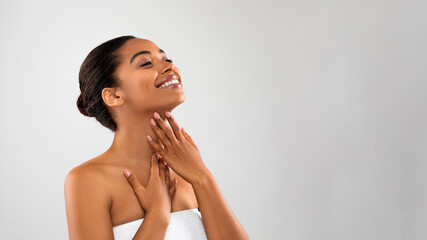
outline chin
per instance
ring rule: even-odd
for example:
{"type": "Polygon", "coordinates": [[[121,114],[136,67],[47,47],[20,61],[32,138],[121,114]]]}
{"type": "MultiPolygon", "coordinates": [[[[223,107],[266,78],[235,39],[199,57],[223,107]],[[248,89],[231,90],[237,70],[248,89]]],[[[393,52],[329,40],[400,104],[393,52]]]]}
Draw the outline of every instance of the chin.
{"type": "Polygon", "coordinates": [[[182,104],[185,100],[185,95],[184,94],[180,95],[182,96],[181,98],[181,102],[182,104]]]}
{"type": "Polygon", "coordinates": [[[184,102],[185,100],[185,95],[182,91],[181,94],[177,95],[176,97],[176,101],[180,103],[179,104],[184,102]]]}
{"type": "Polygon", "coordinates": [[[178,98],[177,96],[176,102],[175,100],[174,103],[170,105],[169,110],[170,108],[170,112],[171,111],[185,101],[185,96],[184,94],[180,94],[178,98]]]}

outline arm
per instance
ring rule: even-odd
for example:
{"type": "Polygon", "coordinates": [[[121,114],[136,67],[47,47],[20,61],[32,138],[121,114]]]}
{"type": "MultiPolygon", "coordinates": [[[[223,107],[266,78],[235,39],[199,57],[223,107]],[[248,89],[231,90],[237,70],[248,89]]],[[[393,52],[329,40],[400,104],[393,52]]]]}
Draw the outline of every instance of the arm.
{"type": "Polygon", "coordinates": [[[66,177],[64,187],[66,210],[69,238],[70,240],[99,239],[114,240],[109,210],[110,206],[109,198],[104,190],[101,186],[99,177],[92,173],[80,167],[77,167],[70,171],[66,177]]]}
{"type": "Polygon", "coordinates": [[[210,240],[225,239],[239,240],[244,239],[249,239],[248,235],[232,212],[221,192],[213,176],[203,163],[200,153],[196,145],[192,139],[177,123],[170,113],[166,110],[165,115],[171,127],[170,128],[157,112],[154,113],[155,123],[151,125],[159,140],[154,140],[147,134],[148,141],[155,151],[159,153],[173,170],[192,185],[198,203],[206,233],[210,240]]]}
{"type": "Polygon", "coordinates": [[[249,237],[242,226],[232,212],[220,190],[212,174],[208,170],[204,177],[199,181],[192,183],[193,189],[196,196],[208,239],[212,240],[221,239],[231,239],[236,240],[245,239],[249,239],[249,237]]]}
{"type": "Polygon", "coordinates": [[[166,217],[161,214],[158,214],[154,212],[150,213],[152,212],[146,214],[142,223],[135,235],[133,239],[134,240],[158,240],[156,239],[163,240],[165,237],[167,228],[169,224],[169,218],[166,217]]]}

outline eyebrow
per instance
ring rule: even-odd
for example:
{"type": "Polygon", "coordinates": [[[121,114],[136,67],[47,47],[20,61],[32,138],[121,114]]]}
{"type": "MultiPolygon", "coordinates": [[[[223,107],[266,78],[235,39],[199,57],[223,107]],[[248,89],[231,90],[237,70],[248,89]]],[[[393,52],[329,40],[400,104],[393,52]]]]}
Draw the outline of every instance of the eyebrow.
{"type": "MultiPolygon", "coordinates": [[[[130,65],[134,59],[138,56],[142,54],[150,54],[151,56],[151,52],[149,51],[141,51],[137,53],[133,55],[133,56],[130,61],[130,65]]],[[[162,53],[166,53],[161,49],[159,49],[159,53],[161,54],[162,53]]]]}

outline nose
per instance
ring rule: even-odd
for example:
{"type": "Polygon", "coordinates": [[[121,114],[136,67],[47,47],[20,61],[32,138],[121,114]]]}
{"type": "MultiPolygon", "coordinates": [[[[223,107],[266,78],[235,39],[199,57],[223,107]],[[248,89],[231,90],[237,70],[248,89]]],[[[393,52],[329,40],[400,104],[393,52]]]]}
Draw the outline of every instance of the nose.
{"type": "Polygon", "coordinates": [[[173,71],[175,69],[175,65],[172,63],[167,62],[166,67],[165,65],[161,71],[163,75],[165,73],[168,71],[173,71]]]}

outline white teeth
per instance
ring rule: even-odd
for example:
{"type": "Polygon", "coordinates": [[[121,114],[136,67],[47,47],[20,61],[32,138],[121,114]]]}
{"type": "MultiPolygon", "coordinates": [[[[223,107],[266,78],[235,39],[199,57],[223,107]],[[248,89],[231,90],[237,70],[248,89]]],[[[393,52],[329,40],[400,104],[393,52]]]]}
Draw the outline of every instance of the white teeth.
{"type": "Polygon", "coordinates": [[[175,79],[171,80],[161,85],[159,88],[161,88],[169,86],[169,85],[179,83],[179,80],[175,79]]]}

